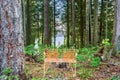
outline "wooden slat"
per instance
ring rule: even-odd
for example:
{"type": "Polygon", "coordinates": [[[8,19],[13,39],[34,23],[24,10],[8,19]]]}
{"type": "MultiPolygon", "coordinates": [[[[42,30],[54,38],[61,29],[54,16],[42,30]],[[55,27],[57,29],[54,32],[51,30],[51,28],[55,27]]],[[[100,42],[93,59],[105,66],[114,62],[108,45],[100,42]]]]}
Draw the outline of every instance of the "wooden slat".
{"type": "Polygon", "coordinates": [[[55,59],[51,58],[47,58],[43,61],[46,62],[55,62],[60,63],[64,62],[69,63],[76,63],[76,60],[70,59],[55,59]]]}
{"type": "Polygon", "coordinates": [[[63,54],[63,59],[73,59],[74,61],[75,57],[75,52],[73,51],[65,51],[63,54]]]}
{"type": "Polygon", "coordinates": [[[49,51],[45,52],[45,58],[53,58],[57,59],[58,57],[58,52],[54,50],[47,50],[49,51]]]}

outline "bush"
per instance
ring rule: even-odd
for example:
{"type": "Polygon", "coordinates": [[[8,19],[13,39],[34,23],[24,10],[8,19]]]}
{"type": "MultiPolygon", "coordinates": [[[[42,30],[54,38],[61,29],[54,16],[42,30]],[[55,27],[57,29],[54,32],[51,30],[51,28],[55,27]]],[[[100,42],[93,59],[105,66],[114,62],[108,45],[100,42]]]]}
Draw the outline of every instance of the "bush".
{"type": "Polygon", "coordinates": [[[9,75],[12,73],[12,69],[10,68],[3,70],[2,73],[3,75],[0,76],[0,80],[19,80],[18,76],[16,75],[9,75]]]}
{"type": "Polygon", "coordinates": [[[38,46],[38,51],[39,52],[35,53],[34,45],[32,44],[30,45],[29,45],[24,48],[24,53],[33,57],[36,62],[44,61],[44,51],[46,48],[50,49],[48,48],[52,49],[53,47],[54,46],[50,46],[39,44],[38,43],[39,48],[38,46]]]}
{"type": "Polygon", "coordinates": [[[95,47],[90,47],[86,48],[82,48],[78,50],[78,54],[79,53],[76,58],[78,60],[76,61],[88,62],[90,63],[86,63],[88,64],[91,63],[89,64],[93,67],[98,67],[100,64],[100,58],[98,57],[94,57],[94,53],[100,48],[98,47],[99,48],[95,47]]]}
{"type": "Polygon", "coordinates": [[[32,44],[30,45],[25,47],[24,49],[24,53],[29,55],[33,56],[34,52],[34,45],[32,44]]]}
{"type": "Polygon", "coordinates": [[[93,70],[91,69],[82,67],[77,73],[79,77],[80,76],[82,79],[86,79],[92,77],[93,75],[92,76],[93,70]]]}
{"type": "Polygon", "coordinates": [[[120,77],[116,76],[114,76],[110,79],[113,80],[120,80],[120,77]]]}
{"type": "Polygon", "coordinates": [[[90,63],[92,66],[93,67],[98,67],[100,64],[101,59],[98,57],[93,57],[90,62],[90,63]]]}

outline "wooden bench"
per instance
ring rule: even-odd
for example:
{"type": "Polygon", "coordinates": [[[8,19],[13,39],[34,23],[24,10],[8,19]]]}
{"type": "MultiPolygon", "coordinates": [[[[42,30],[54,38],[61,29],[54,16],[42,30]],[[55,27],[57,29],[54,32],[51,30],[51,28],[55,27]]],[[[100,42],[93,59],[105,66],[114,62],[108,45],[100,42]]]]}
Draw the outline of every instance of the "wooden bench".
{"type": "MultiPolygon", "coordinates": [[[[69,63],[75,63],[75,77],[76,75],[76,61],[75,57],[76,55],[74,50],[64,51],[63,54],[62,58],[59,58],[58,56],[58,52],[55,50],[45,50],[44,56],[45,54],[44,65],[44,76],[45,78],[46,68],[46,63],[53,63],[51,62],[59,63],[63,63],[63,62],[71,64],[69,63]]],[[[74,70],[73,67],[72,70],[74,70]]]]}

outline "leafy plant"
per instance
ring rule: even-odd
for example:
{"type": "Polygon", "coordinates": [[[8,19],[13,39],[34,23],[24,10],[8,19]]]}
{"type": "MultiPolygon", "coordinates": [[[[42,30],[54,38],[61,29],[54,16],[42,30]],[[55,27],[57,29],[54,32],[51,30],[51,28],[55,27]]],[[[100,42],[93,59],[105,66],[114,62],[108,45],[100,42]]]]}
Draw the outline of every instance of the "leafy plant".
{"type": "Polygon", "coordinates": [[[47,78],[43,78],[40,80],[49,80],[47,78]]]}
{"type": "Polygon", "coordinates": [[[30,72],[29,68],[25,65],[25,74],[28,79],[30,76],[30,72]]]}
{"type": "Polygon", "coordinates": [[[77,61],[79,61],[86,62],[87,60],[85,55],[79,55],[76,57],[77,61]]]}
{"type": "Polygon", "coordinates": [[[110,44],[109,39],[104,39],[102,42],[102,44],[108,47],[110,46],[110,44]]]}
{"type": "Polygon", "coordinates": [[[80,76],[82,79],[86,79],[92,77],[93,75],[92,76],[93,70],[91,69],[82,67],[77,73],[79,77],[80,76]]]}
{"type": "Polygon", "coordinates": [[[18,76],[16,75],[11,75],[9,74],[13,71],[11,70],[13,69],[10,68],[6,69],[2,71],[3,75],[0,76],[0,80],[19,80],[18,76]]]}
{"type": "Polygon", "coordinates": [[[38,51],[39,49],[39,53],[35,53],[34,46],[33,44],[30,45],[25,47],[24,49],[24,53],[29,55],[33,57],[34,57],[35,61],[38,62],[45,60],[44,59],[44,51],[46,46],[44,46],[40,44],[38,44],[39,48],[38,51]]]}
{"type": "Polygon", "coordinates": [[[39,78],[32,78],[32,80],[39,80],[39,78]]]}
{"type": "Polygon", "coordinates": [[[114,76],[110,79],[113,80],[120,80],[120,77],[116,76],[114,76]]]}
{"type": "Polygon", "coordinates": [[[92,66],[93,67],[98,67],[100,64],[100,60],[102,60],[98,57],[93,57],[90,62],[90,63],[92,66]]]}
{"type": "Polygon", "coordinates": [[[6,69],[5,69],[1,72],[5,75],[9,75],[12,71],[12,69],[10,68],[6,69]]]}
{"type": "Polygon", "coordinates": [[[34,45],[32,44],[30,45],[25,47],[24,49],[24,53],[29,55],[33,56],[34,52],[34,45]]]}
{"type": "Polygon", "coordinates": [[[82,54],[85,54],[89,52],[88,48],[82,48],[81,51],[82,54]]]}

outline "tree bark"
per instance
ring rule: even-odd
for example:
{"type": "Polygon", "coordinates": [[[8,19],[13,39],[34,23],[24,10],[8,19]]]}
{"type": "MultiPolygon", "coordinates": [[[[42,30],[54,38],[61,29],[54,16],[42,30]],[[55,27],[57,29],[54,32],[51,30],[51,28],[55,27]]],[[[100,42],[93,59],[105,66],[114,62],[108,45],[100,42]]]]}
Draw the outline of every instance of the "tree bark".
{"type": "Polygon", "coordinates": [[[11,74],[12,75],[18,75],[20,78],[20,80],[25,80],[25,76],[23,79],[24,69],[24,59],[23,48],[24,44],[23,40],[23,36],[22,33],[23,35],[22,19],[22,13],[21,4],[21,0],[0,0],[0,75],[4,74],[2,72],[3,69],[11,68],[13,70],[11,74]]]}
{"type": "Polygon", "coordinates": [[[30,5],[30,0],[27,0],[27,20],[26,33],[26,45],[30,45],[31,41],[30,43],[31,37],[31,26],[30,13],[30,7],[29,9],[30,5]]]}
{"type": "Polygon", "coordinates": [[[92,24],[91,26],[92,21],[91,16],[91,12],[92,4],[91,6],[92,0],[90,0],[89,7],[89,44],[91,44],[91,28],[92,24]]]}
{"type": "Polygon", "coordinates": [[[84,30],[83,25],[84,27],[83,22],[83,0],[81,0],[80,3],[80,29],[79,27],[80,35],[80,39],[81,47],[85,46],[84,45],[84,41],[83,36],[84,30]]]}
{"type": "Polygon", "coordinates": [[[90,21],[89,22],[90,18],[89,20],[90,16],[89,18],[90,14],[90,0],[86,0],[86,45],[87,47],[90,43],[88,42],[90,41],[89,37],[89,33],[90,21]]]}
{"type": "Polygon", "coordinates": [[[69,49],[69,0],[67,0],[67,46],[69,49]]]}
{"type": "Polygon", "coordinates": [[[44,37],[43,43],[46,45],[50,45],[51,43],[50,29],[50,24],[49,26],[50,22],[49,9],[49,0],[44,0],[44,35],[43,39],[44,37]]]}
{"type": "Polygon", "coordinates": [[[26,18],[25,20],[26,16],[26,11],[25,6],[26,8],[26,2],[23,0],[22,1],[22,14],[23,18],[22,16],[23,20],[23,32],[24,40],[24,44],[26,44],[26,18]]]}
{"type": "Polygon", "coordinates": [[[114,29],[113,40],[113,45],[114,53],[118,54],[119,53],[120,55],[120,0],[115,0],[115,26],[112,28],[114,28],[113,31],[114,29]]]}
{"type": "Polygon", "coordinates": [[[102,36],[103,28],[103,7],[104,3],[103,5],[103,0],[101,0],[101,10],[100,17],[100,21],[99,34],[99,44],[102,40],[102,36]]]}
{"type": "Polygon", "coordinates": [[[75,6],[74,8],[75,4],[75,2],[76,1],[72,0],[72,30],[73,28],[72,35],[73,40],[72,38],[73,41],[71,42],[74,44],[72,44],[75,48],[76,46],[76,40],[75,27],[75,6]]]}
{"type": "Polygon", "coordinates": [[[54,1],[54,48],[56,45],[56,28],[55,30],[56,24],[55,16],[56,8],[56,4],[55,6],[56,2],[55,0],[54,1]]]}
{"type": "Polygon", "coordinates": [[[108,0],[106,2],[106,20],[105,33],[105,37],[107,40],[108,32],[108,15],[107,17],[108,13],[108,0]]]}
{"type": "Polygon", "coordinates": [[[98,0],[94,0],[94,6],[95,4],[94,9],[95,7],[94,14],[94,22],[93,35],[93,43],[95,46],[98,42],[98,0]]]}

